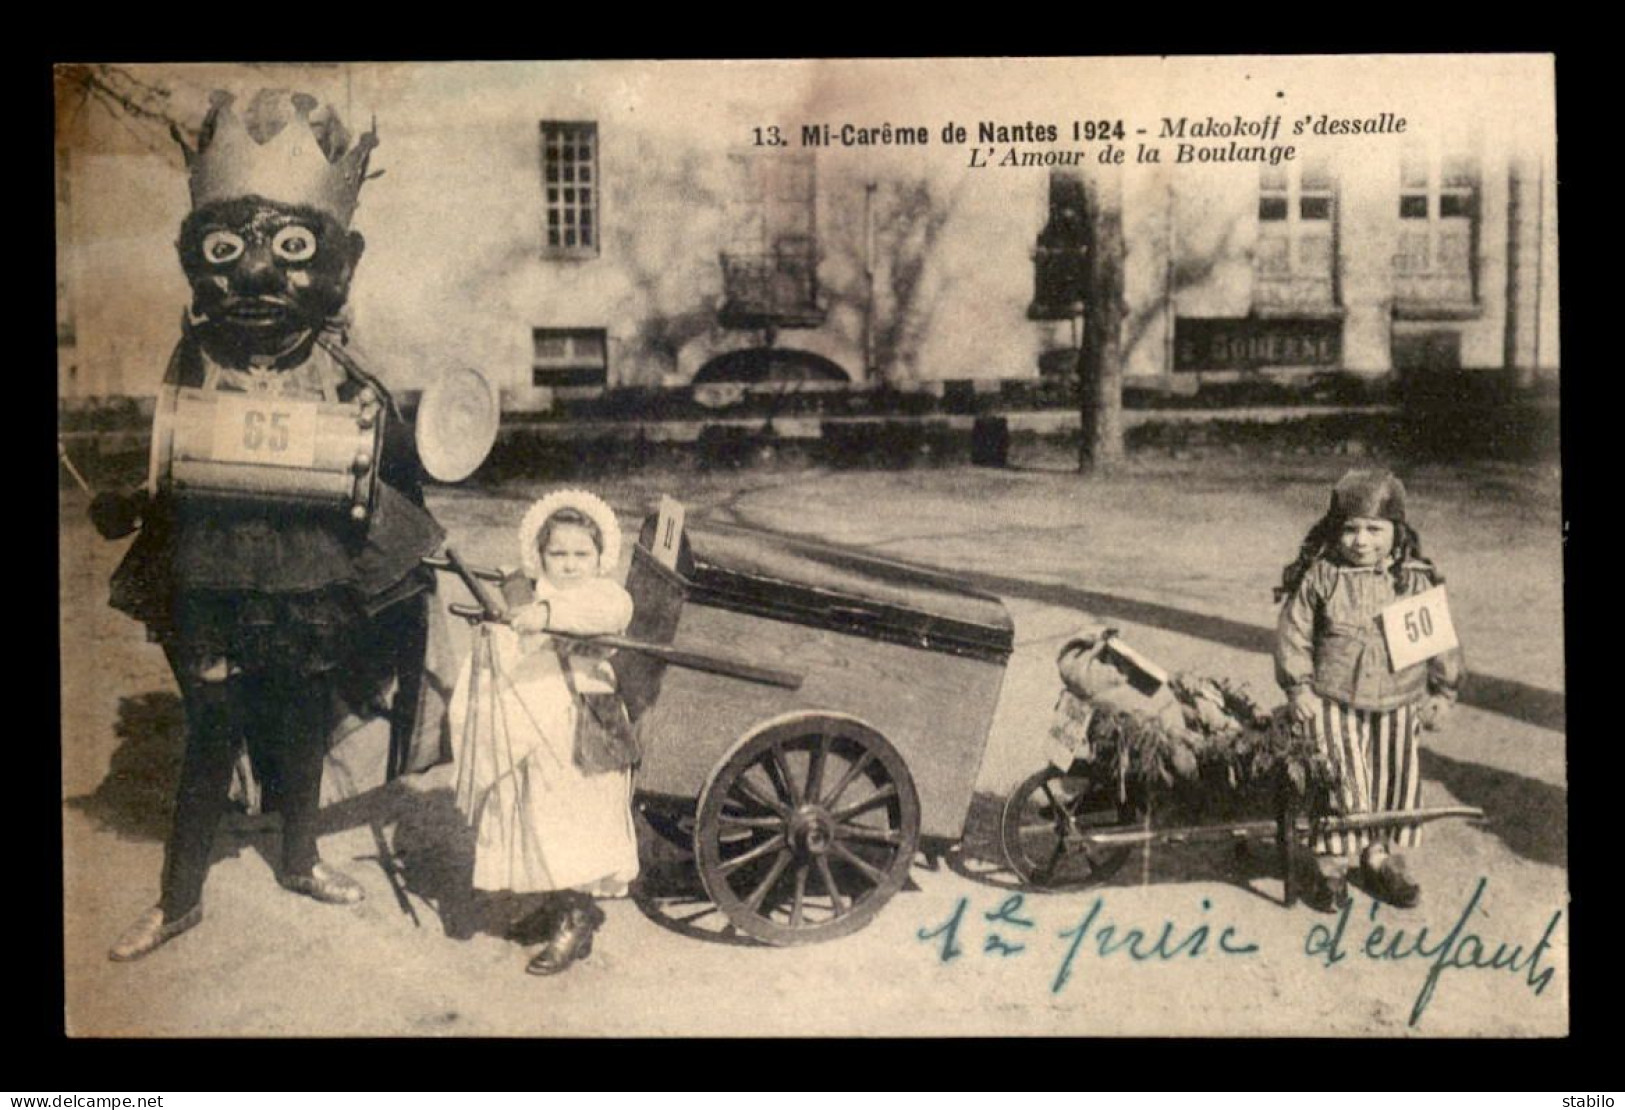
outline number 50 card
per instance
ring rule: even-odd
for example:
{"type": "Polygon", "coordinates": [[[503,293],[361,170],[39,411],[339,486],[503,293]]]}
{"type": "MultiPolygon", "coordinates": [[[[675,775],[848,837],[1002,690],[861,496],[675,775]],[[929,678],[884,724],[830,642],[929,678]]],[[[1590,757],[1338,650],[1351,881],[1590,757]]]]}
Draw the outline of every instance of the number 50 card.
{"type": "Polygon", "coordinates": [[[1393,669],[1397,672],[1459,645],[1449,610],[1444,587],[1436,586],[1423,592],[1403,598],[1382,610],[1380,619],[1393,669]]]}

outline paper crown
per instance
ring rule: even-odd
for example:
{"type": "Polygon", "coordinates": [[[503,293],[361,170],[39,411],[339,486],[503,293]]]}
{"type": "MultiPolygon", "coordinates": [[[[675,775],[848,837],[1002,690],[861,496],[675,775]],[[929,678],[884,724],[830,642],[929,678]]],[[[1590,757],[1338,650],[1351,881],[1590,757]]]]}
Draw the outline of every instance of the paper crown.
{"type": "Polygon", "coordinates": [[[215,91],[195,151],[176,129],[173,133],[185,153],[193,208],[247,196],[318,209],[347,227],[356,207],[372,149],[377,146],[376,125],[353,143],[334,110],[307,94],[276,90],[259,90],[240,116],[232,93],[215,91]]]}

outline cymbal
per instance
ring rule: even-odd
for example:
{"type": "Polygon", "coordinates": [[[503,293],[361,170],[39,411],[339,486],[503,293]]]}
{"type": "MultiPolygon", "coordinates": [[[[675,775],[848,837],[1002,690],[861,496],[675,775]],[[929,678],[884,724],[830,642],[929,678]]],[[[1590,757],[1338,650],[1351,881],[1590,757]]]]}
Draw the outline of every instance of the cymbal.
{"type": "Polygon", "coordinates": [[[418,451],[427,472],[439,482],[458,482],[473,474],[485,460],[494,445],[500,422],[500,407],[497,393],[479,371],[469,368],[458,368],[446,372],[424,391],[416,416],[415,434],[418,451]]]}

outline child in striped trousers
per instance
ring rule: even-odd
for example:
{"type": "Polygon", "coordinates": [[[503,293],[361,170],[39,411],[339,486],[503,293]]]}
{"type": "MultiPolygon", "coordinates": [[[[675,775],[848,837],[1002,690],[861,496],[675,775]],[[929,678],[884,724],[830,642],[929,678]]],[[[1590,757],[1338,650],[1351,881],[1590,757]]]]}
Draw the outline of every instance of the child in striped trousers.
{"type": "MultiPolygon", "coordinates": [[[[1404,485],[1387,471],[1354,470],[1345,475],[1333,488],[1329,510],[1307,534],[1296,561],[1285,568],[1277,599],[1285,599],[1278,626],[1275,674],[1289,698],[1293,718],[1309,729],[1336,771],[1339,784],[1338,809],[1345,814],[1400,812],[1420,807],[1419,731],[1438,727],[1455,701],[1463,672],[1459,647],[1398,670],[1393,667],[1378,619],[1381,611],[1400,598],[1427,590],[1444,580],[1423,556],[1417,531],[1405,520],[1404,485]]],[[[1320,882],[1310,901],[1329,911],[1347,903],[1347,874],[1357,864],[1363,884],[1378,899],[1403,908],[1417,904],[1421,890],[1407,870],[1402,852],[1420,842],[1420,826],[1403,826],[1322,834],[1315,845],[1320,882]]]]}

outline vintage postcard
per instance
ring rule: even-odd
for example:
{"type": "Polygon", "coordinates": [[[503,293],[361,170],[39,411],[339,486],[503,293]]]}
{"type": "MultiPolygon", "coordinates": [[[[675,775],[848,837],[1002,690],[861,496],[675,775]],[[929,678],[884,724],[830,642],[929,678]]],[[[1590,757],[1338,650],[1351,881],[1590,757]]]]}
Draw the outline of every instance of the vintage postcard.
{"type": "Polygon", "coordinates": [[[898,1035],[1561,1037],[1570,1032],[1555,61],[1544,54],[1540,55],[63,65],[55,72],[66,1028],[73,1037],[898,1035]]]}

